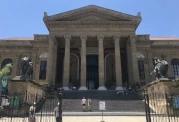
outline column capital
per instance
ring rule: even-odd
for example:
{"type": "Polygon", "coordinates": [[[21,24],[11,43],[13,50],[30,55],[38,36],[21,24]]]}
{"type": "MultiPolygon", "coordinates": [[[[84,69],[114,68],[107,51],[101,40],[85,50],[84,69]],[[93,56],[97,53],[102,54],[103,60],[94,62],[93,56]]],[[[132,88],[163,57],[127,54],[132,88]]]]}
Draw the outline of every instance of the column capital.
{"type": "Polygon", "coordinates": [[[53,34],[49,34],[48,38],[50,39],[54,39],[55,37],[55,35],[53,34]]]}
{"type": "Polygon", "coordinates": [[[113,38],[114,40],[118,39],[116,40],[120,40],[120,35],[114,35],[113,38]]]}
{"type": "Polygon", "coordinates": [[[87,35],[80,35],[81,40],[87,40],[87,35]]]}
{"type": "Polygon", "coordinates": [[[71,35],[64,35],[65,40],[71,40],[71,35]]]}
{"type": "Polygon", "coordinates": [[[136,37],[136,35],[130,35],[130,39],[135,39],[136,37]]]}
{"type": "Polygon", "coordinates": [[[99,40],[103,40],[104,39],[104,35],[98,35],[97,38],[99,40]]]}
{"type": "Polygon", "coordinates": [[[49,34],[48,39],[49,37],[49,43],[51,43],[56,45],[57,43],[57,41],[55,37],[57,37],[53,34],[49,34]]]}

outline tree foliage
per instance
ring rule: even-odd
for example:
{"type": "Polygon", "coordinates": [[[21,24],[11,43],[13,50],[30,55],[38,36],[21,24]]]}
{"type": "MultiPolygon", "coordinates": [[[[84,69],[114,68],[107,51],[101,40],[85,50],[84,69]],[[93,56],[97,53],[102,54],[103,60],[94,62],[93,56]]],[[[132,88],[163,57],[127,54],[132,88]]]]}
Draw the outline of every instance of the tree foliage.
{"type": "Polygon", "coordinates": [[[5,75],[11,75],[12,69],[12,64],[10,63],[8,64],[6,64],[2,69],[0,72],[0,79],[5,75]]]}

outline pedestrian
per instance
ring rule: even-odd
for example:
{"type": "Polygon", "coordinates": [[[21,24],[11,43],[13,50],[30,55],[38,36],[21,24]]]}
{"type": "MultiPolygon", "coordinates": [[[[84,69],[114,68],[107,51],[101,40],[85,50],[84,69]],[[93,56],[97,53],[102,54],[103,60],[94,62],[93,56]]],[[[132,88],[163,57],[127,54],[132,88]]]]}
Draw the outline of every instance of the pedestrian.
{"type": "Polygon", "coordinates": [[[36,122],[35,113],[35,107],[36,103],[34,101],[34,104],[30,107],[29,112],[29,122],[36,122]]]}
{"type": "Polygon", "coordinates": [[[60,109],[60,103],[58,103],[54,110],[55,114],[56,122],[61,122],[62,118],[61,117],[62,111],[60,109]]]}
{"type": "Polygon", "coordinates": [[[88,98],[88,111],[91,111],[91,103],[92,103],[90,98],[88,98]]]}
{"type": "Polygon", "coordinates": [[[86,107],[86,100],[84,96],[83,99],[82,98],[81,103],[83,111],[85,111],[86,107]]]}

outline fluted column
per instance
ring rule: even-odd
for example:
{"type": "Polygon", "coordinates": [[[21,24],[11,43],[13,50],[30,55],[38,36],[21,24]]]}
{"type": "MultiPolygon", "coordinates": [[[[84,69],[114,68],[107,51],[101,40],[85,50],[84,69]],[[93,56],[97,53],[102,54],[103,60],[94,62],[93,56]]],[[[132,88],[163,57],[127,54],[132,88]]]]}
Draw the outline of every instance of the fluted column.
{"type": "Polygon", "coordinates": [[[120,36],[115,36],[113,37],[114,41],[115,53],[115,66],[116,80],[116,90],[122,90],[122,80],[121,67],[121,63],[120,48],[120,36]]]}
{"type": "Polygon", "coordinates": [[[81,73],[80,71],[81,75],[80,84],[81,85],[79,89],[80,90],[87,90],[86,83],[86,44],[87,36],[86,35],[82,35],[81,37],[80,35],[81,41],[81,73]]]}
{"type": "Polygon", "coordinates": [[[64,60],[63,75],[63,89],[65,90],[69,90],[69,83],[70,69],[70,45],[71,35],[66,35],[64,36],[65,40],[65,51],[64,60]]]}
{"type": "Polygon", "coordinates": [[[106,90],[104,80],[104,47],[103,42],[104,36],[103,35],[99,35],[97,36],[98,42],[98,64],[99,62],[98,66],[99,64],[98,68],[99,66],[99,72],[98,70],[99,74],[99,86],[98,90],[106,90]]]}
{"type": "Polygon", "coordinates": [[[54,61],[56,64],[56,60],[54,60],[54,50],[55,52],[54,47],[56,46],[56,42],[55,35],[50,34],[49,37],[49,46],[48,50],[47,65],[47,78],[46,79],[48,83],[49,81],[49,84],[54,84],[55,81],[52,80],[54,80],[53,76],[54,78],[54,73],[57,73],[52,71],[54,71],[53,68],[54,61]]]}
{"type": "Polygon", "coordinates": [[[140,81],[139,78],[138,62],[136,55],[137,52],[136,45],[135,35],[131,35],[130,37],[131,51],[131,64],[132,68],[131,66],[133,79],[133,84],[135,84],[135,83],[140,81]]]}

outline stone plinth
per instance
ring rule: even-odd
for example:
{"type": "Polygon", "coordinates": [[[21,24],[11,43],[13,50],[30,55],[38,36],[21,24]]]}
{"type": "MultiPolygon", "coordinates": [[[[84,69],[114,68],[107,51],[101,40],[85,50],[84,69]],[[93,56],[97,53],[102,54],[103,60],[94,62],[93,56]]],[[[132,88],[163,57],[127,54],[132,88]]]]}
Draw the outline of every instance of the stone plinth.
{"type": "Polygon", "coordinates": [[[177,79],[176,79],[163,78],[155,81],[154,81],[143,87],[143,90],[147,93],[149,97],[148,96],[149,100],[149,105],[151,109],[155,112],[157,113],[155,114],[173,114],[174,112],[174,106],[168,106],[168,105],[172,103],[172,105],[173,105],[173,101],[169,101],[167,100],[173,100],[173,98],[176,98],[172,96],[169,95],[173,94],[178,93],[179,85],[179,79],[177,82],[177,79]],[[172,99],[171,98],[169,97],[172,97],[172,99]]]}
{"type": "Polygon", "coordinates": [[[36,99],[36,95],[37,97],[37,103],[45,93],[43,89],[40,85],[33,81],[28,81],[20,80],[20,76],[17,76],[14,78],[10,81],[9,80],[8,88],[8,92],[10,95],[14,95],[15,94],[19,95],[24,99],[22,100],[27,102],[25,103],[32,104],[36,99]]]}

